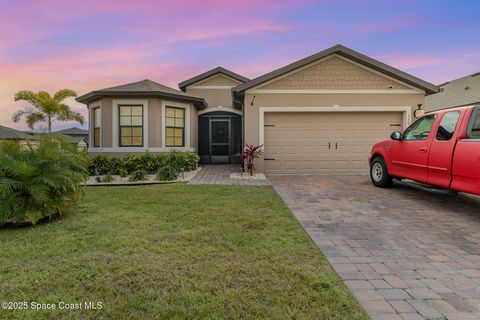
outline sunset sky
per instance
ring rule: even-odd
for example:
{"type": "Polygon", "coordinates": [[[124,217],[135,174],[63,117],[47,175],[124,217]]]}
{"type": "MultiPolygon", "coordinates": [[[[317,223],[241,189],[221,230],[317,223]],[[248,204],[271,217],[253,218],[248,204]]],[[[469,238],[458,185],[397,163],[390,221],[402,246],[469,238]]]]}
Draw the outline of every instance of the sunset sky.
{"type": "MultiPolygon", "coordinates": [[[[25,123],[11,123],[12,112],[27,105],[13,100],[14,93],[19,90],[46,90],[52,93],[63,88],[75,89],[80,95],[93,90],[147,78],[176,88],[179,82],[216,66],[222,66],[233,71],[252,78],[339,43],[435,84],[480,71],[480,38],[478,24],[480,1],[405,0],[401,1],[269,0],[132,1],[70,0],[0,0],[0,124],[25,130],[25,123]]],[[[68,100],[74,109],[86,114],[86,106],[68,100]]],[[[72,124],[60,124],[56,128],[68,127],[72,124]]]]}

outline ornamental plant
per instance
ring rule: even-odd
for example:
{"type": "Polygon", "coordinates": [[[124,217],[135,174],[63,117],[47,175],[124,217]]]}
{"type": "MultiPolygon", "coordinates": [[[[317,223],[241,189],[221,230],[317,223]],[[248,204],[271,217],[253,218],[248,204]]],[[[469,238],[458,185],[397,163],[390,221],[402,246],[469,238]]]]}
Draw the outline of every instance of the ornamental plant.
{"type": "Polygon", "coordinates": [[[88,174],[87,168],[88,164],[88,157],[72,148],[59,137],[51,135],[41,137],[39,143],[22,148],[10,148],[0,152],[0,225],[8,223],[19,224],[30,223],[35,224],[41,219],[58,215],[79,202],[84,194],[84,183],[88,174]]]}
{"type": "Polygon", "coordinates": [[[244,167],[244,171],[246,170],[248,174],[252,176],[254,172],[255,168],[254,159],[259,157],[263,152],[262,148],[263,146],[264,145],[259,145],[255,146],[252,144],[245,143],[244,151],[238,154],[241,158],[242,158],[244,167]]]}

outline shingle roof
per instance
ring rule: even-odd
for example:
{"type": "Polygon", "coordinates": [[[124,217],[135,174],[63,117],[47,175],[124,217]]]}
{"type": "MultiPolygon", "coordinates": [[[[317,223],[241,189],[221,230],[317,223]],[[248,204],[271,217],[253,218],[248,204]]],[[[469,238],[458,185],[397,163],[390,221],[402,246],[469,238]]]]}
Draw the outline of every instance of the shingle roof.
{"type": "Polygon", "coordinates": [[[58,133],[66,135],[88,135],[89,133],[89,131],[85,129],[83,129],[76,127],[71,127],[73,128],[69,128],[61,130],[56,131],[56,133],[58,133]]]}
{"type": "Polygon", "coordinates": [[[105,97],[164,97],[184,101],[193,102],[198,109],[202,109],[206,107],[207,104],[203,98],[189,95],[179,90],[174,89],[147,79],[140,81],[126,84],[97,90],[91,92],[76,98],[76,101],[84,103],[88,103],[100,98],[105,97]]]}
{"type": "Polygon", "coordinates": [[[337,54],[351,60],[401,81],[423,90],[428,94],[432,94],[438,92],[439,88],[432,84],[397,69],[360,53],[341,45],[337,45],[292,63],[288,65],[256,78],[248,82],[238,85],[232,90],[239,93],[261,84],[318,60],[333,54],[337,54]]]}
{"type": "Polygon", "coordinates": [[[3,126],[0,125],[0,139],[15,140],[30,139],[34,138],[30,135],[25,133],[18,130],[3,126]]]}
{"type": "Polygon", "coordinates": [[[186,87],[190,85],[205,79],[216,74],[220,73],[228,76],[243,83],[244,83],[251,80],[250,79],[229,70],[222,67],[217,67],[215,68],[205,72],[186,80],[181,82],[178,84],[179,88],[183,91],[185,91],[186,87]]]}

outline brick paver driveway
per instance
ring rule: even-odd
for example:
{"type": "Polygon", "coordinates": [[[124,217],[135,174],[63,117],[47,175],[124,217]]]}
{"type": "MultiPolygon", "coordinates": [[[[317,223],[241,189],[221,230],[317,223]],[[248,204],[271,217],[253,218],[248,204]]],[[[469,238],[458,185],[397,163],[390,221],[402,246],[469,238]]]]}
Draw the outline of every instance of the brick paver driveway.
{"type": "Polygon", "coordinates": [[[480,201],[464,195],[452,197],[436,195],[399,185],[390,189],[380,189],[372,186],[367,176],[272,176],[269,180],[331,264],[373,319],[480,319],[480,201]]]}

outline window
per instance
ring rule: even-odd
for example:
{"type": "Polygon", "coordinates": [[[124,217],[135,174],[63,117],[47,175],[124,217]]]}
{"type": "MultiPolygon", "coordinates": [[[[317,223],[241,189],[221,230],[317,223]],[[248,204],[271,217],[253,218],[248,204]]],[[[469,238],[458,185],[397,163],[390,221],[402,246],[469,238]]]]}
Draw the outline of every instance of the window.
{"type": "Polygon", "coordinates": [[[460,116],[460,112],[456,111],[454,112],[447,112],[443,117],[441,121],[437,132],[436,139],[439,140],[446,141],[450,140],[453,136],[456,126],[457,123],[460,116]]]}
{"type": "Polygon", "coordinates": [[[470,122],[468,128],[468,132],[467,134],[469,138],[471,138],[480,139],[480,107],[476,107],[473,112],[471,116],[470,122]]]}
{"type": "Polygon", "coordinates": [[[165,135],[166,139],[166,147],[185,147],[185,141],[184,137],[185,131],[185,109],[181,108],[173,107],[166,107],[165,112],[165,123],[166,131],[165,135]]]}
{"type": "Polygon", "coordinates": [[[120,105],[119,108],[120,138],[120,147],[139,147],[143,146],[143,105],[120,105]]]}
{"type": "Polygon", "coordinates": [[[409,127],[405,131],[403,136],[403,140],[407,141],[411,141],[426,140],[428,137],[432,127],[435,119],[435,115],[428,115],[421,118],[416,121],[409,127]]]}
{"type": "Polygon", "coordinates": [[[93,117],[92,121],[93,125],[93,146],[96,147],[100,147],[100,133],[101,121],[101,117],[100,108],[98,107],[93,109],[92,115],[93,117]]]}

